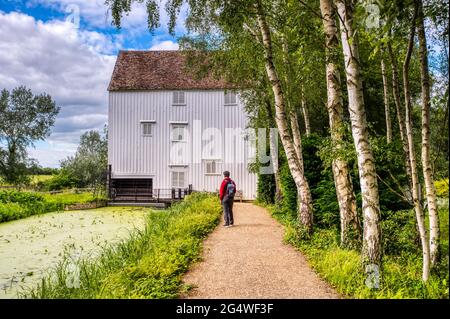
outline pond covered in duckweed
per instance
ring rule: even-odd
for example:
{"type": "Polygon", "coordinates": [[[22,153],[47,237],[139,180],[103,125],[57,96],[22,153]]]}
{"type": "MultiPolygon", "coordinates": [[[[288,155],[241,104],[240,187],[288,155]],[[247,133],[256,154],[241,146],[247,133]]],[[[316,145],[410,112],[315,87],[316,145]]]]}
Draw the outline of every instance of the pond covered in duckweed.
{"type": "Polygon", "coordinates": [[[132,231],[145,228],[145,217],[151,210],[139,207],[106,207],[97,209],[66,212],[58,212],[32,216],[28,218],[0,224],[0,298],[16,298],[18,294],[37,284],[43,276],[65,258],[77,259],[81,257],[94,258],[101,252],[103,247],[116,243],[129,237],[132,231]]]}

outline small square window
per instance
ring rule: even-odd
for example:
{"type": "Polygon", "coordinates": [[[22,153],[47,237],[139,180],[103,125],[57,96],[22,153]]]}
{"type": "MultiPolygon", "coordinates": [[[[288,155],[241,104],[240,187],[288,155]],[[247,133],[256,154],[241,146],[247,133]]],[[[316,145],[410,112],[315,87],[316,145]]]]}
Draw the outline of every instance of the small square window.
{"type": "Polygon", "coordinates": [[[185,92],[181,91],[174,91],[173,94],[173,98],[172,105],[186,105],[185,96],[185,92]]]}
{"type": "Polygon", "coordinates": [[[172,125],[172,132],[171,137],[172,141],[185,141],[186,135],[186,125],[172,125]]]}
{"type": "Polygon", "coordinates": [[[151,122],[141,122],[142,134],[145,136],[152,136],[153,130],[153,123],[151,122]]]}
{"type": "Polygon", "coordinates": [[[236,105],[237,103],[237,94],[234,92],[225,92],[224,99],[225,97],[225,101],[224,104],[227,105],[236,105]]]}
{"type": "Polygon", "coordinates": [[[182,188],[185,187],[185,172],[176,171],[172,171],[171,174],[171,181],[172,187],[178,188],[182,188]]]}
{"type": "Polygon", "coordinates": [[[217,174],[217,162],[215,161],[207,161],[206,164],[206,174],[217,174]]]}

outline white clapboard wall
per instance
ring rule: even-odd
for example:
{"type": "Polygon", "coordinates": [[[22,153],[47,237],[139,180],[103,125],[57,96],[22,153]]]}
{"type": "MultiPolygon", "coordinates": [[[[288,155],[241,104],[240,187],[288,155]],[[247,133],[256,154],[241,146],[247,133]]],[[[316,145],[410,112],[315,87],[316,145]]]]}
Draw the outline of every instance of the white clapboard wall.
{"type": "MultiPolygon", "coordinates": [[[[225,145],[225,136],[226,128],[246,128],[247,118],[241,102],[237,98],[237,105],[225,105],[225,94],[223,90],[192,90],[184,91],[186,104],[182,106],[173,106],[173,91],[109,91],[108,161],[112,169],[112,178],[153,178],[153,188],[167,189],[174,187],[171,171],[179,171],[184,172],[185,180],[180,182],[184,182],[185,186],[192,184],[194,190],[216,191],[219,187],[222,178],[221,171],[230,170],[232,179],[237,183],[237,189],[242,191],[244,199],[254,199],[256,195],[257,175],[248,172],[248,163],[252,161],[249,142],[243,140],[240,147],[234,147],[234,157],[245,160],[239,162],[226,160],[223,153],[231,154],[225,145]],[[174,165],[169,153],[171,149],[171,126],[177,123],[184,124],[191,137],[188,147],[192,150],[194,146],[194,134],[193,130],[195,121],[201,121],[201,134],[205,128],[214,127],[223,132],[222,155],[216,163],[216,174],[207,174],[207,160],[203,159],[199,162],[200,156],[197,151],[195,162],[191,154],[186,166],[174,165]],[[144,136],[141,121],[147,121],[152,123],[151,136],[144,136]]],[[[209,141],[203,141],[203,147],[209,141]]]]}

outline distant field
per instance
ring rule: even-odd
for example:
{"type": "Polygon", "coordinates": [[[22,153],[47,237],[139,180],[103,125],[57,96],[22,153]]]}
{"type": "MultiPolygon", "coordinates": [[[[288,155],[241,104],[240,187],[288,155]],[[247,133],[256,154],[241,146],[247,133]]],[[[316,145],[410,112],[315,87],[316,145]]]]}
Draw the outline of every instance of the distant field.
{"type": "MultiPolygon", "coordinates": [[[[51,179],[55,175],[30,175],[31,180],[30,181],[30,182],[32,185],[37,183],[51,179]]],[[[11,186],[10,184],[5,182],[1,177],[0,179],[0,186],[11,186]]]]}
{"type": "Polygon", "coordinates": [[[55,175],[31,175],[31,183],[33,184],[44,181],[51,179],[55,175]]]}

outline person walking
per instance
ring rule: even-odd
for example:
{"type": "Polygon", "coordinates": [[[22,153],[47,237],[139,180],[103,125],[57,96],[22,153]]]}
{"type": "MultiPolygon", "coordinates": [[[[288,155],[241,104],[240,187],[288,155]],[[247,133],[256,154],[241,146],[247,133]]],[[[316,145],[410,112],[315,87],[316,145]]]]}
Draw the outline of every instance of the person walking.
{"type": "Polygon", "coordinates": [[[224,178],[220,187],[219,197],[221,201],[223,207],[224,217],[224,226],[229,227],[233,226],[234,222],[233,215],[233,204],[234,198],[236,191],[236,185],[234,181],[230,177],[230,171],[223,171],[224,178]]]}

